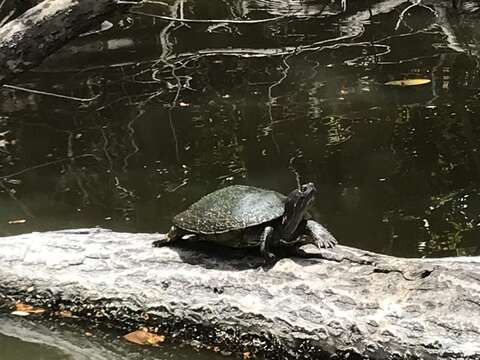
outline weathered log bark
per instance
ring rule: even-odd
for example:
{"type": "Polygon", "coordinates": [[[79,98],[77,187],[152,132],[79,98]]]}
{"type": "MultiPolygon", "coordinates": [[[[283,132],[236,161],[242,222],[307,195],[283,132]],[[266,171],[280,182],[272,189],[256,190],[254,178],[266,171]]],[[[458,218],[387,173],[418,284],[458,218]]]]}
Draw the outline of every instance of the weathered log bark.
{"type": "Polygon", "coordinates": [[[18,301],[55,309],[68,309],[84,320],[128,330],[144,325],[161,333],[235,351],[262,353],[269,358],[317,359],[322,355],[335,354],[377,359],[480,359],[480,258],[408,259],[391,257],[342,246],[321,252],[325,259],[284,258],[270,268],[262,267],[260,258],[249,256],[237,259],[221,259],[217,256],[189,249],[151,247],[151,241],[164,235],[118,233],[97,229],[86,229],[30,234],[0,238],[0,294],[5,305],[18,301]]]}
{"type": "Polygon", "coordinates": [[[44,0],[16,19],[9,22],[0,28],[0,85],[12,77],[41,63],[46,57],[66,43],[70,39],[89,29],[108,13],[121,8],[115,0],[44,0]]]}

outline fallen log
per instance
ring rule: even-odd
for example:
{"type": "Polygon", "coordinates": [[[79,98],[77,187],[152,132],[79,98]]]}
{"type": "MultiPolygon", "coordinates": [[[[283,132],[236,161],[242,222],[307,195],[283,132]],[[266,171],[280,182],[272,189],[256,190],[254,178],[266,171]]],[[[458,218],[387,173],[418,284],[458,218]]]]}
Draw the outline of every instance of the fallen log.
{"type": "MultiPolygon", "coordinates": [[[[151,248],[151,242],[164,236],[160,234],[140,234],[118,233],[100,229],[81,229],[21,235],[0,238],[0,293],[3,312],[16,301],[46,308],[52,316],[60,309],[69,310],[83,321],[127,331],[144,326],[169,338],[193,340],[206,346],[216,346],[234,352],[247,352],[277,359],[318,359],[324,355],[354,358],[387,359],[480,359],[480,258],[410,259],[392,257],[342,246],[320,252],[324,259],[283,258],[270,268],[263,266],[261,257],[221,258],[216,254],[185,248],[151,248]]],[[[319,251],[307,246],[309,252],[319,251]]]]}
{"type": "Polygon", "coordinates": [[[89,29],[97,23],[106,15],[115,10],[125,8],[125,4],[120,6],[116,0],[44,0],[17,18],[0,27],[0,85],[12,77],[39,64],[49,55],[62,46],[70,39],[89,29]]]}

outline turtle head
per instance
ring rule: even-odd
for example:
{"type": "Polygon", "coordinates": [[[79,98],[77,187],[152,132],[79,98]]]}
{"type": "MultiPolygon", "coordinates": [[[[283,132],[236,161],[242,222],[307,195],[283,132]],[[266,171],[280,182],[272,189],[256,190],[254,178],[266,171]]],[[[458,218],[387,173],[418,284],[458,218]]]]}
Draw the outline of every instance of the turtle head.
{"type": "Polygon", "coordinates": [[[282,219],[282,239],[287,242],[291,241],[300,223],[304,218],[304,216],[313,202],[316,194],[316,186],[312,183],[307,183],[300,186],[300,188],[292,191],[286,198],[284,212],[282,219]]]}

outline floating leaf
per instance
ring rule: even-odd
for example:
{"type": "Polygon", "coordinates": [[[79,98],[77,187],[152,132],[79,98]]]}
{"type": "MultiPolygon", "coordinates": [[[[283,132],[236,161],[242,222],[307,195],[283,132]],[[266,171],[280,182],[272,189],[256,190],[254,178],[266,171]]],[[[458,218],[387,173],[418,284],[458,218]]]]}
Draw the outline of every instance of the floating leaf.
{"type": "Polygon", "coordinates": [[[33,307],[32,305],[20,303],[17,303],[16,306],[16,311],[24,311],[30,313],[42,313],[46,311],[45,309],[38,307],[33,307]]]}
{"type": "Polygon", "coordinates": [[[154,334],[142,329],[143,330],[137,330],[130,333],[122,337],[127,340],[127,341],[141,345],[156,345],[165,341],[165,336],[154,334]]]}
{"type": "Polygon", "coordinates": [[[15,311],[12,312],[13,315],[24,316],[26,316],[30,314],[37,314],[44,313],[46,310],[42,308],[38,307],[34,307],[30,305],[21,303],[17,303],[15,307],[16,307],[15,311]]]}
{"type": "Polygon", "coordinates": [[[22,224],[26,222],[26,219],[15,219],[17,220],[12,220],[8,221],[8,224],[22,224]]]}
{"type": "Polygon", "coordinates": [[[251,357],[251,353],[249,352],[244,352],[243,355],[243,359],[250,359],[251,357]]]}
{"type": "Polygon", "coordinates": [[[12,315],[19,316],[27,316],[31,315],[27,312],[23,311],[15,311],[11,312],[12,315]]]}
{"type": "Polygon", "coordinates": [[[420,78],[416,78],[414,79],[392,80],[385,83],[385,85],[394,86],[415,86],[427,84],[431,82],[431,80],[430,79],[420,78]]]}

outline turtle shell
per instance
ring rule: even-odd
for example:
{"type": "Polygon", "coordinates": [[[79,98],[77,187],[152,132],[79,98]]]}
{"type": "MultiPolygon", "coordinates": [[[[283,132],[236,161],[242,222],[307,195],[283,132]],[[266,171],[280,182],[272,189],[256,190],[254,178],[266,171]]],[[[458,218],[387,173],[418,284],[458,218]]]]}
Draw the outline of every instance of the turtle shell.
{"type": "Polygon", "coordinates": [[[273,220],[282,216],[284,211],[285,196],[277,192],[244,185],[234,185],[216,191],[206,195],[192,205],[186,210],[177,215],[173,219],[173,223],[178,227],[193,233],[208,234],[218,234],[241,229],[257,225],[273,220]]]}

